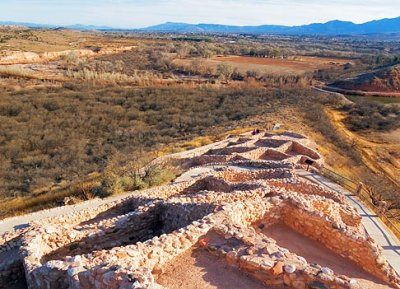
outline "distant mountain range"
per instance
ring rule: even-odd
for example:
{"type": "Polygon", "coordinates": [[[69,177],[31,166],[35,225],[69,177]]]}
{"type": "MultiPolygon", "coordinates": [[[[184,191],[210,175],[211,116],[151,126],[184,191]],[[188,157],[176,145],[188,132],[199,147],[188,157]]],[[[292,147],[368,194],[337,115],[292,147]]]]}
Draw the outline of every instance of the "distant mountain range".
{"type": "Polygon", "coordinates": [[[29,23],[19,22],[0,22],[0,25],[20,25],[32,28],[64,28],[80,30],[125,31],[150,32],[188,33],[224,33],[247,34],[277,34],[300,35],[355,35],[391,33],[400,33],[400,17],[395,18],[376,20],[360,24],[356,24],[352,22],[335,20],[324,23],[316,23],[307,25],[293,26],[272,25],[250,26],[238,26],[214,24],[193,24],[169,22],[162,24],[139,29],[119,29],[107,26],[101,26],[77,24],[76,25],[62,26],[46,24],[29,23]]]}
{"type": "Polygon", "coordinates": [[[148,32],[163,32],[186,33],[229,33],[252,34],[279,34],[302,35],[352,35],[390,33],[400,33],[400,16],[399,18],[376,20],[360,24],[356,24],[352,22],[342,21],[336,20],[325,23],[318,23],[306,25],[296,26],[264,25],[258,26],[236,26],[212,24],[197,24],[177,23],[169,22],[162,24],[141,29],[141,31],[148,32]]]}
{"type": "Polygon", "coordinates": [[[8,25],[23,26],[31,28],[50,28],[48,29],[64,28],[76,30],[114,30],[114,27],[104,26],[87,25],[81,24],[77,24],[65,26],[56,25],[48,24],[42,24],[26,22],[20,22],[4,21],[0,21],[0,25],[8,25]]]}

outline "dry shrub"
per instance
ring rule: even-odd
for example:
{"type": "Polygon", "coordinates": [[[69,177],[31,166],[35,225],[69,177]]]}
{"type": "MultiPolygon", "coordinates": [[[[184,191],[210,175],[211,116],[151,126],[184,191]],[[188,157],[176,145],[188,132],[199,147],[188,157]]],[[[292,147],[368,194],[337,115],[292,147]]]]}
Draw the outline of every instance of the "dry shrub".
{"type": "Polygon", "coordinates": [[[34,73],[23,68],[18,66],[0,66],[0,75],[3,75],[13,77],[19,77],[30,78],[34,77],[34,73]]]}
{"type": "Polygon", "coordinates": [[[155,186],[157,186],[175,179],[177,175],[178,169],[170,164],[162,164],[156,163],[151,159],[154,155],[141,151],[133,154],[133,158],[126,162],[126,157],[120,154],[111,161],[104,173],[102,181],[102,188],[107,195],[119,194],[128,191],[144,189],[155,186]]]}

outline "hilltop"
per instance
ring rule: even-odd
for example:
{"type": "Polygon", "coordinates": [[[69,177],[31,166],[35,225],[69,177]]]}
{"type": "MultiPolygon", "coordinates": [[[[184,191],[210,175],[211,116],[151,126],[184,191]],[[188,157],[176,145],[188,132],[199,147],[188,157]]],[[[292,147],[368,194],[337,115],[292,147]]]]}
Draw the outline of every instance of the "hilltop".
{"type": "Polygon", "coordinates": [[[348,90],[353,90],[371,92],[391,92],[400,93],[400,65],[392,66],[381,68],[369,73],[363,74],[351,79],[337,82],[332,84],[332,86],[348,90]]]}

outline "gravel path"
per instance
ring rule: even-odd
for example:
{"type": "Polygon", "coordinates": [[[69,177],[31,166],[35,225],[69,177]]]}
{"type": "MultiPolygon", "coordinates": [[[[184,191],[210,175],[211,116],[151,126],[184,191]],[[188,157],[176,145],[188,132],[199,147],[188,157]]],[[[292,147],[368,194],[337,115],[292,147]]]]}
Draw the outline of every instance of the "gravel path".
{"type": "MultiPolygon", "coordinates": [[[[15,229],[21,229],[27,227],[29,222],[34,221],[38,221],[46,218],[58,216],[71,213],[90,208],[94,208],[100,205],[108,203],[125,197],[129,195],[130,193],[120,195],[111,197],[103,199],[98,198],[80,203],[75,205],[58,207],[29,214],[8,218],[0,221],[0,235],[8,231],[15,229]]],[[[179,159],[192,157],[197,156],[203,154],[209,150],[218,147],[223,146],[233,139],[227,139],[218,142],[191,150],[186,151],[170,155],[165,156],[157,159],[153,162],[160,162],[164,161],[168,159],[179,159]]],[[[185,180],[186,178],[180,178],[179,181],[185,180]]]]}
{"type": "Polygon", "coordinates": [[[29,222],[33,221],[37,221],[45,218],[54,217],[75,212],[92,207],[96,207],[105,203],[110,202],[116,199],[116,197],[111,197],[113,198],[99,199],[98,198],[88,201],[87,201],[74,205],[58,207],[29,214],[10,218],[5,219],[0,222],[0,235],[8,231],[15,229],[21,229],[27,227],[29,222]]]}
{"type": "Polygon", "coordinates": [[[301,177],[305,178],[315,183],[320,184],[328,188],[336,191],[345,195],[348,200],[356,209],[361,216],[363,224],[369,234],[383,249],[383,255],[385,256],[389,263],[396,271],[400,276],[400,242],[387,226],[382,222],[378,216],[362,203],[360,199],[339,185],[331,181],[320,175],[298,169],[297,174],[301,177]]]}

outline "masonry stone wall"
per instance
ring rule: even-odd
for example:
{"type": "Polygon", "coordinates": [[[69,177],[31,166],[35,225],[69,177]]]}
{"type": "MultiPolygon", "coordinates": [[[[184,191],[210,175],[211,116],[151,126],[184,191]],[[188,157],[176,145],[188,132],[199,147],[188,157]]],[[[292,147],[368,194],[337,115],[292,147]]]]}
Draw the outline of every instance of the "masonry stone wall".
{"type": "MultiPolygon", "coordinates": [[[[0,286],[22,273],[21,259],[29,289],[49,288],[72,289],[104,289],[163,288],[155,281],[166,265],[188,250],[198,248],[201,252],[213,254],[267,286],[288,286],[295,289],[363,289],[346,276],[336,274],[331,269],[319,266],[312,266],[303,258],[280,246],[262,230],[274,224],[283,223],[300,233],[319,242],[336,253],[355,262],[372,274],[396,288],[400,289],[400,279],[382,256],[381,248],[369,237],[361,223],[361,218],[345,199],[343,195],[299,179],[294,168],[301,167],[305,158],[317,156],[308,140],[300,135],[288,133],[277,135],[259,135],[244,139],[240,138],[220,143],[217,150],[202,149],[200,153],[178,155],[190,166],[197,163],[206,164],[205,172],[187,181],[167,185],[147,190],[133,192],[121,197],[117,197],[102,205],[30,223],[28,228],[24,229],[22,239],[16,230],[0,237],[0,254],[5,254],[20,247],[13,264],[4,263],[5,274],[0,274],[0,286]],[[283,154],[288,157],[283,161],[268,161],[258,159],[269,150],[273,154],[283,154]]],[[[317,165],[323,164],[323,159],[318,159],[317,165]]]]}
{"type": "Polygon", "coordinates": [[[342,231],[333,224],[325,221],[324,219],[309,215],[303,211],[299,212],[299,211],[290,207],[286,207],[284,213],[284,223],[304,235],[323,244],[328,248],[342,256],[350,259],[375,276],[388,282],[394,282],[385,274],[385,270],[389,270],[387,262],[381,258],[377,258],[380,254],[381,249],[367,236],[352,234],[348,234],[342,231]],[[380,269],[385,266],[388,268],[383,271],[380,269]]]}
{"type": "Polygon", "coordinates": [[[218,149],[213,149],[207,152],[207,155],[227,155],[243,153],[253,150],[255,148],[250,147],[246,147],[240,146],[236,147],[235,146],[231,147],[227,147],[218,149]]]}
{"type": "Polygon", "coordinates": [[[315,151],[302,145],[301,145],[297,142],[292,142],[291,146],[290,146],[286,152],[287,153],[295,153],[300,155],[304,155],[312,159],[317,160],[321,158],[321,156],[315,151]]]}
{"type": "Polygon", "coordinates": [[[223,175],[223,179],[227,180],[226,181],[235,183],[242,182],[247,182],[253,180],[262,179],[266,179],[289,178],[293,176],[293,174],[291,170],[287,169],[282,169],[278,168],[278,169],[263,170],[251,171],[244,171],[246,172],[241,171],[237,172],[230,170],[225,170],[222,175],[223,175]]]}
{"type": "Polygon", "coordinates": [[[3,258],[5,259],[1,259],[0,270],[0,288],[4,288],[4,289],[8,288],[8,284],[12,284],[12,283],[17,281],[24,277],[24,273],[25,274],[22,262],[20,259],[8,258],[3,258]]]}
{"type": "Polygon", "coordinates": [[[298,177],[294,177],[293,180],[287,181],[287,179],[279,179],[269,182],[269,185],[279,188],[283,188],[287,191],[294,191],[306,195],[316,195],[323,196],[327,198],[331,199],[338,203],[343,204],[347,202],[345,196],[336,192],[332,190],[329,190],[319,185],[314,184],[310,182],[301,181],[298,177]]]}

